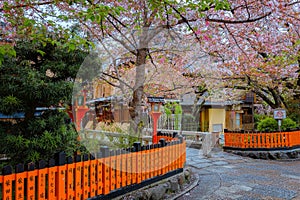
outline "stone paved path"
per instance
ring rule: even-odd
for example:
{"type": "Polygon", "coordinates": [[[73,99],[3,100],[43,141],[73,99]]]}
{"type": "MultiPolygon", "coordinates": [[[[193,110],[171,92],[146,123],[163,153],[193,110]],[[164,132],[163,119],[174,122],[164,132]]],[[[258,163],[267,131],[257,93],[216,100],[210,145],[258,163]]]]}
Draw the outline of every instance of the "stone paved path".
{"type": "Polygon", "coordinates": [[[203,199],[212,200],[229,200],[233,199],[242,200],[283,200],[287,199],[300,200],[300,161],[291,161],[287,162],[279,161],[275,161],[257,160],[238,156],[219,151],[212,152],[209,158],[202,155],[202,150],[187,148],[187,165],[191,166],[194,172],[198,174],[200,179],[198,186],[178,199],[179,200],[199,200],[203,199]]]}

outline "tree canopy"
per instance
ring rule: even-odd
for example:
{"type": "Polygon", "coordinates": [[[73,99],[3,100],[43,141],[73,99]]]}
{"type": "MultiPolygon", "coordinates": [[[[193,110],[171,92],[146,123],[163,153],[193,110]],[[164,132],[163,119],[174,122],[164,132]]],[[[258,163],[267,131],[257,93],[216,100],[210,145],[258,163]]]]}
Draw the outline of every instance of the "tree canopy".
{"type": "Polygon", "coordinates": [[[70,122],[70,117],[66,114],[66,110],[71,103],[71,98],[73,83],[72,81],[75,77],[78,69],[86,54],[81,50],[68,51],[64,48],[48,43],[45,45],[28,40],[17,41],[14,47],[16,52],[16,57],[5,56],[0,69],[0,88],[1,92],[0,97],[0,113],[10,116],[17,116],[0,122],[0,140],[6,144],[1,146],[0,151],[10,157],[12,163],[34,161],[51,158],[55,153],[63,150],[70,154],[80,147],[74,127],[70,122]]]}
{"type": "MultiPolygon", "coordinates": [[[[95,42],[99,42],[107,52],[117,73],[117,60],[125,61],[132,60],[136,68],[130,104],[132,108],[131,116],[137,125],[144,93],[145,73],[145,64],[164,59],[170,63],[172,57],[180,58],[172,66],[185,73],[187,63],[181,60],[196,59],[187,53],[176,53],[172,46],[152,46],[160,39],[161,44],[170,38],[174,40],[179,34],[184,37],[185,45],[194,48],[193,44],[198,43],[200,47],[193,50],[210,56],[217,72],[223,75],[218,81],[223,81],[225,87],[254,91],[258,95],[273,108],[287,106],[286,99],[290,98],[291,94],[296,98],[299,93],[299,8],[299,1],[287,0],[263,1],[241,0],[235,1],[231,0],[225,1],[214,0],[202,1],[179,1],[171,0],[159,1],[155,0],[121,1],[77,0],[65,0],[61,1],[53,0],[37,1],[33,0],[23,1],[4,1],[0,7],[1,19],[6,26],[2,30],[2,37],[11,40],[28,35],[39,41],[50,41],[54,43],[58,42],[44,37],[36,33],[43,31],[52,31],[60,34],[68,39],[68,49],[74,49],[77,44],[87,44],[83,38],[89,38],[95,42]],[[108,44],[103,41],[108,38],[121,46],[122,50],[111,51],[108,44]],[[80,31],[75,33],[70,27],[78,23],[80,31]],[[115,52],[122,52],[116,59],[115,52]]],[[[195,74],[206,66],[192,66],[191,71],[195,74]]],[[[214,82],[216,77],[207,77],[197,76],[214,82]]],[[[113,79],[119,79],[118,73],[113,79]]]]}

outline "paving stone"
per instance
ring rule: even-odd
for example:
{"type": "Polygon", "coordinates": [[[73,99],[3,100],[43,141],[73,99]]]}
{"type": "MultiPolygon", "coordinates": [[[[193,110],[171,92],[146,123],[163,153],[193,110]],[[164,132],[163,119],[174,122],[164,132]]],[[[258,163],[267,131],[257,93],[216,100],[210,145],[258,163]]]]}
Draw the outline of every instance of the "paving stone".
{"type": "Polygon", "coordinates": [[[285,189],[268,185],[262,186],[264,185],[260,185],[260,186],[253,189],[253,192],[259,194],[266,196],[275,197],[275,198],[290,199],[294,198],[297,194],[295,191],[285,189]]]}
{"type": "Polygon", "coordinates": [[[201,163],[210,163],[211,161],[212,160],[202,159],[196,158],[192,158],[193,163],[194,162],[201,163]]]}
{"type": "Polygon", "coordinates": [[[212,165],[211,163],[196,163],[194,166],[194,167],[199,168],[204,168],[208,167],[212,165]]]}
{"type": "Polygon", "coordinates": [[[226,189],[225,188],[221,188],[215,192],[214,195],[216,195],[220,197],[220,199],[237,199],[242,197],[242,195],[240,195],[234,194],[230,192],[226,189]]]}
{"type": "Polygon", "coordinates": [[[253,190],[253,188],[243,185],[233,185],[229,187],[229,190],[236,191],[236,192],[241,191],[249,191],[253,190]]]}
{"type": "Polygon", "coordinates": [[[187,162],[193,166],[192,170],[199,175],[199,184],[187,194],[177,199],[180,200],[229,200],[233,199],[242,200],[283,200],[300,199],[300,166],[300,161],[287,162],[255,159],[248,158],[223,152],[211,152],[211,157],[207,158],[202,155],[202,150],[193,150],[191,149],[187,151],[187,162]]]}
{"type": "Polygon", "coordinates": [[[221,161],[215,161],[217,162],[212,162],[213,165],[227,165],[228,163],[229,162],[221,161]]]}

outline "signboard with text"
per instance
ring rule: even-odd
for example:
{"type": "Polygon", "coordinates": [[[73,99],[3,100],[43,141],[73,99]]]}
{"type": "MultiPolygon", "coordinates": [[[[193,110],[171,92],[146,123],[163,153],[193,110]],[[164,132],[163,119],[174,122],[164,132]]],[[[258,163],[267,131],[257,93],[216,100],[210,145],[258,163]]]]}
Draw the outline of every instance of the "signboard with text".
{"type": "Polygon", "coordinates": [[[285,119],[286,117],[286,110],[282,109],[275,109],[274,112],[274,119],[285,119]]]}

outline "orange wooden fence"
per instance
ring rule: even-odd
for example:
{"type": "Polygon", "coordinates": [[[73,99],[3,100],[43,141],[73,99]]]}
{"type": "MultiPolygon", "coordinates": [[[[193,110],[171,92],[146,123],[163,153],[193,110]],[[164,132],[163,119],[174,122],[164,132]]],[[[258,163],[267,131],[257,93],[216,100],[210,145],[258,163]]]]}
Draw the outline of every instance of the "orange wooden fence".
{"type": "Polygon", "coordinates": [[[186,145],[184,140],[179,140],[167,142],[162,139],[159,144],[154,144],[141,147],[140,143],[135,143],[134,147],[120,150],[111,150],[106,147],[101,147],[100,152],[96,159],[92,156],[86,155],[79,155],[72,157],[67,157],[63,152],[59,154],[57,160],[51,160],[48,162],[42,161],[36,164],[28,164],[24,170],[24,165],[17,165],[14,171],[11,166],[4,167],[0,180],[0,196],[4,200],[37,200],[80,200],[90,198],[101,195],[106,195],[114,191],[119,190],[127,186],[140,183],[146,180],[183,168],[186,156],[186,145]]]}
{"type": "Polygon", "coordinates": [[[259,148],[269,149],[276,148],[291,148],[295,147],[300,146],[300,130],[288,132],[281,131],[283,132],[261,133],[244,133],[230,132],[226,132],[224,133],[225,143],[225,147],[238,148],[243,148],[241,149],[250,148],[256,149],[259,148]]]}
{"type": "Polygon", "coordinates": [[[167,141],[171,141],[175,139],[177,135],[177,132],[171,133],[164,133],[160,131],[158,131],[157,134],[158,140],[160,140],[162,138],[166,140],[167,141]]]}

